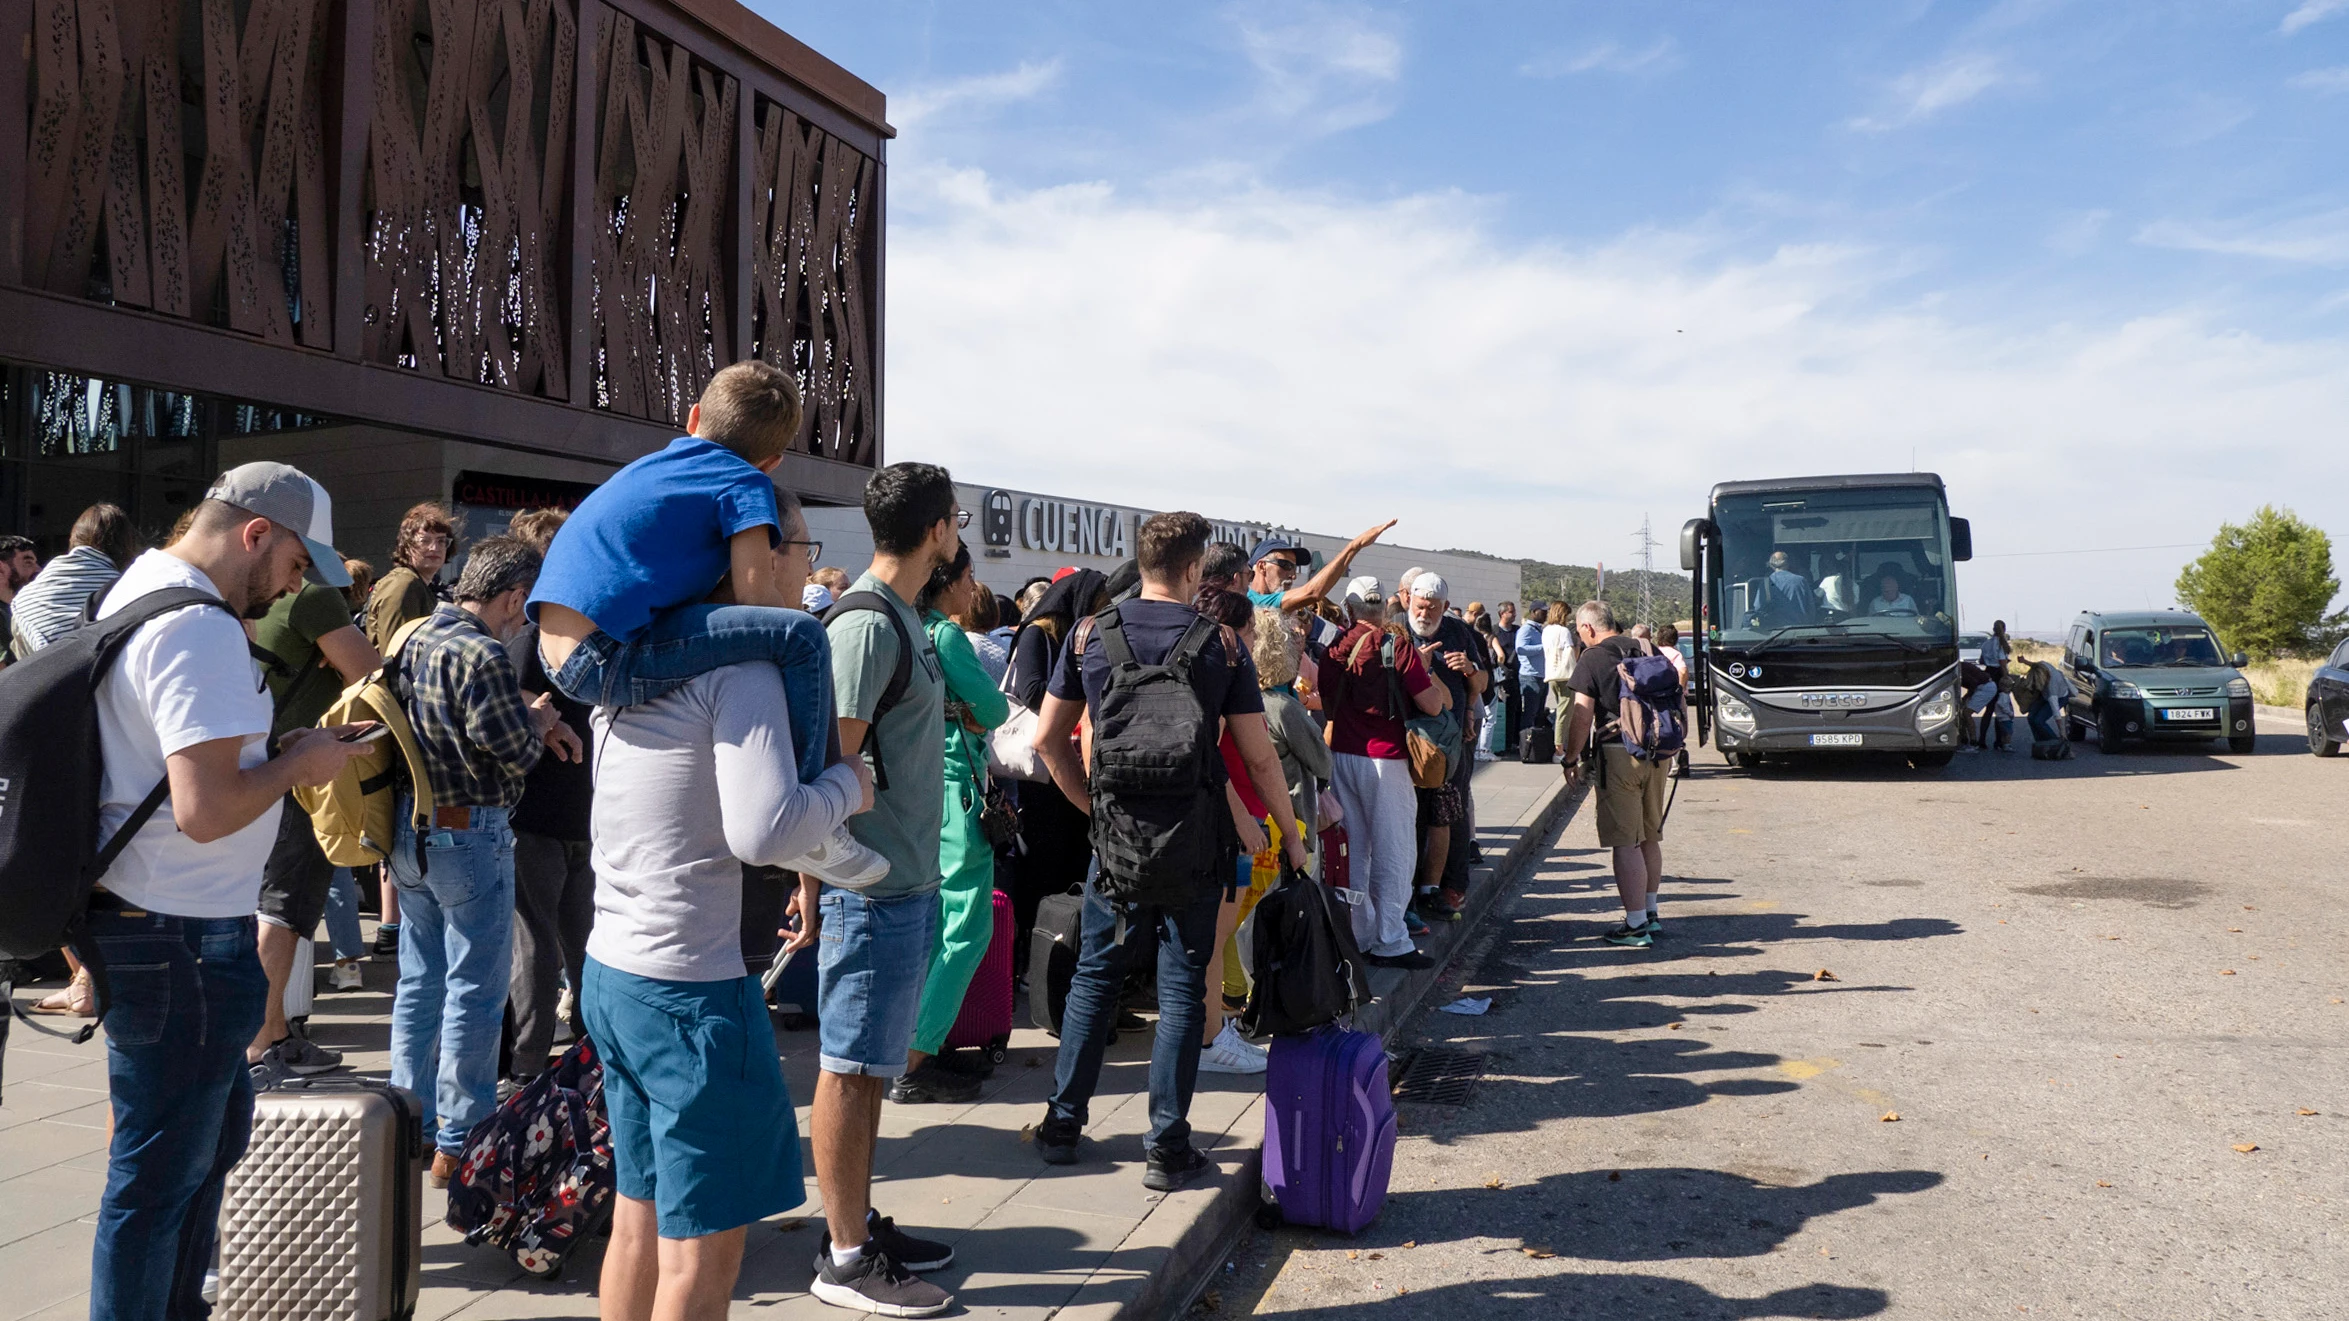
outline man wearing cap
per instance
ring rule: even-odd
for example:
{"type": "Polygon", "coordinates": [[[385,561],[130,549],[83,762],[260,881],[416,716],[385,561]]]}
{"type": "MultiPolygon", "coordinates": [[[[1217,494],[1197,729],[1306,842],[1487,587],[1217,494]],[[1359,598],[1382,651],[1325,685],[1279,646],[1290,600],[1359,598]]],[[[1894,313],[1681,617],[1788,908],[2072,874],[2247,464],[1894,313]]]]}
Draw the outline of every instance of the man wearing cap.
{"type": "Polygon", "coordinates": [[[425,1131],[437,1144],[429,1176],[434,1187],[446,1187],[469,1129],[494,1106],[503,1010],[509,995],[515,894],[514,843],[509,811],[520,799],[528,773],[550,745],[573,757],[578,745],[546,693],[526,699],[505,647],[525,626],[524,604],[538,577],[542,557],[527,542],[507,534],[475,545],[453,593],[398,647],[396,659],[409,681],[405,705],[433,797],[434,812],[420,840],[407,794],[401,796],[389,867],[401,900],[400,969],[391,1024],[391,1081],[421,1097],[425,1131]]]}
{"type": "Polygon", "coordinates": [[[1259,541],[1250,554],[1251,575],[1246,595],[1260,608],[1294,611],[1326,598],[1347,580],[1353,560],[1400,520],[1390,520],[1353,538],[1305,583],[1293,585],[1298,575],[1312,560],[1312,552],[1294,540],[1277,532],[1259,541]]]}
{"type": "Polygon", "coordinates": [[[192,588],[221,602],[162,614],[133,631],[95,693],[102,760],[99,837],[118,832],[160,781],[168,795],[123,849],[93,896],[88,930],[108,972],[105,1023],[113,1135],[93,1250],[89,1314],[132,1321],[205,1314],[199,1290],[213,1259],[224,1180],[248,1144],[253,1098],[243,1050],[263,1020],[268,983],[256,953],[256,899],[286,794],[295,786],[325,785],[362,746],[340,740],[356,727],[291,731],[271,753],[272,705],[238,620],[258,618],[307,577],[334,586],[349,582],[332,542],[330,499],[318,484],[289,465],[263,462],[236,467],[214,484],[177,541],[137,557],[104,597],[101,621],[159,589],[192,588]]]}
{"type": "Polygon", "coordinates": [[[1441,681],[1452,697],[1444,718],[1460,729],[1461,756],[1453,761],[1445,784],[1417,791],[1417,824],[1420,852],[1418,912],[1426,921],[1460,921],[1475,827],[1469,787],[1474,765],[1471,715],[1489,685],[1488,654],[1473,629],[1449,612],[1448,583],[1440,574],[1422,570],[1409,586],[1406,624],[1429,673],[1441,681]]]}

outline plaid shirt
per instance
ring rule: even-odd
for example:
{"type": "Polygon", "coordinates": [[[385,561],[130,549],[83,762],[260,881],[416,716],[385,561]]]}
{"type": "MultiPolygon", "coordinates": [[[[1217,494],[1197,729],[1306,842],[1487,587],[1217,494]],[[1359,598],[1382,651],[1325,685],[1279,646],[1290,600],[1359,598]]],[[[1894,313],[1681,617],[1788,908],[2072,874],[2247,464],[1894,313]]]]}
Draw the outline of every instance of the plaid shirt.
{"type": "Polygon", "coordinates": [[[533,724],[514,669],[503,647],[468,612],[444,603],[414,633],[400,655],[408,681],[407,711],[439,806],[512,806],[521,798],[525,776],[541,757],[544,745],[533,724]]]}

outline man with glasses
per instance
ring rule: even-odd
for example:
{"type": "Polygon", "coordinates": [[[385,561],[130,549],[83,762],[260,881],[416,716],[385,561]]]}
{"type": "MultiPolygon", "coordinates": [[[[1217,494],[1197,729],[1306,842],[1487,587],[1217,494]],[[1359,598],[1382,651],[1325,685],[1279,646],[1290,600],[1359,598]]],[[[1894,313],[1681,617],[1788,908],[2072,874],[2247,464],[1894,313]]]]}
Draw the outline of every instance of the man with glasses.
{"type": "Polygon", "coordinates": [[[1347,578],[1354,559],[1400,520],[1390,520],[1353,538],[1305,583],[1297,584],[1296,579],[1312,559],[1312,552],[1297,542],[1277,532],[1259,541],[1250,555],[1251,575],[1247,595],[1255,606],[1293,612],[1325,599],[1347,578]]]}
{"type": "Polygon", "coordinates": [[[4,667],[13,658],[10,649],[13,602],[17,591],[32,581],[41,568],[34,544],[30,539],[22,536],[0,537],[0,667],[4,667]]]}
{"type": "Polygon", "coordinates": [[[339,737],[362,732],[355,726],[289,731],[271,753],[272,704],[240,627],[308,578],[335,587],[350,581],[332,544],[331,499],[315,481],[287,465],[257,461],[224,473],[194,510],[187,531],[165,548],[139,555],[104,597],[101,622],[162,588],[194,588],[217,602],[161,614],[133,629],[96,691],[98,735],[104,768],[99,807],[100,836],[122,830],[160,780],[169,784],[161,809],[137,828],[91,898],[88,930],[111,973],[105,1026],[112,1132],[104,1194],[95,1224],[89,1307],[91,1317],[152,1319],[205,1315],[200,1289],[213,1257],[225,1179],[246,1148],[254,1102],[243,1049],[262,1023],[269,984],[256,952],[256,901],[288,791],[327,783],[365,746],[339,737]]]}

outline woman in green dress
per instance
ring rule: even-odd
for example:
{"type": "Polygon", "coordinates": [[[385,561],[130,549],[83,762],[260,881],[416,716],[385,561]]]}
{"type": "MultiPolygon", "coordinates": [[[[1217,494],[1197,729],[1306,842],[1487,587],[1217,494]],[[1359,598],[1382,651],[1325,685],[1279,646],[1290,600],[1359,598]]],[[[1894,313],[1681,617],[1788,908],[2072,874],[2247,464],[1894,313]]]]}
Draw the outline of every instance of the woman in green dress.
{"type": "Polygon", "coordinates": [[[980,1079],[933,1063],[960,1011],[967,990],[991,942],[993,922],[994,854],[981,823],[988,777],[985,733],[1008,719],[1008,700],[986,673],[970,641],[953,617],[967,613],[977,586],[967,544],[956,559],[934,573],[918,602],[945,678],[945,806],[940,854],[940,930],[923,987],[906,1073],[893,1085],[889,1097],[899,1103],[960,1102],[976,1098],[980,1079]]]}

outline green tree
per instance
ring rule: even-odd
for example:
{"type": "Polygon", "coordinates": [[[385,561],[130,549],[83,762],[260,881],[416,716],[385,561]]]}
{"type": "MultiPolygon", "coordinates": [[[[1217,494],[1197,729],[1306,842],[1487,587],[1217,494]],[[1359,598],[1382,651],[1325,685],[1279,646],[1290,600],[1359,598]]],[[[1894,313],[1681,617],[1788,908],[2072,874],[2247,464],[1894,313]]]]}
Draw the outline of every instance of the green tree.
{"type": "Polygon", "coordinates": [[[2328,534],[2299,520],[2291,511],[2264,505],[2246,525],[2224,524],[2207,552],[2183,569],[2175,586],[2179,600],[2210,622],[2230,648],[2263,657],[2307,652],[2319,646],[2327,632],[2339,628],[2343,617],[2326,613],[2341,584],[2334,573],[2328,534]]]}

